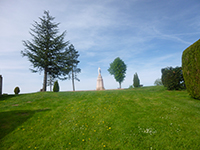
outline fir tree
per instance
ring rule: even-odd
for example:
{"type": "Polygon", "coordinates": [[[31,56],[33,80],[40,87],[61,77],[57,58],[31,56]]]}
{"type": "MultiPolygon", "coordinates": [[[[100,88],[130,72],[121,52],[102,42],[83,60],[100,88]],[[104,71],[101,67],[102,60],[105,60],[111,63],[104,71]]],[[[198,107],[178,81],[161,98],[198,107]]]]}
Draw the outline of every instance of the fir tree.
{"type": "Polygon", "coordinates": [[[51,75],[54,78],[58,78],[63,75],[64,69],[63,70],[65,63],[64,65],[63,58],[64,49],[68,44],[68,42],[64,42],[64,37],[66,33],[66,31],[65,30],[62,34],[58,35],[58,27],[59,23],[55,23],[52,21],[56,18],[50,16],[48,11],[44,11],[44,16],[41,18],[39,23],[35,21],[33,28],[30,33],[33,38],[31,41],[27,40],[28,41],[23,41],[23,44],[25,47],[24,51],[21,51],[22,55],[23,56],[27,56],[29,61],[31,62],[34,69],[31,69],[32,72],[44,72],[43,87],[43,91],[46,91],[47,81],[47,74],[51,75]]]}

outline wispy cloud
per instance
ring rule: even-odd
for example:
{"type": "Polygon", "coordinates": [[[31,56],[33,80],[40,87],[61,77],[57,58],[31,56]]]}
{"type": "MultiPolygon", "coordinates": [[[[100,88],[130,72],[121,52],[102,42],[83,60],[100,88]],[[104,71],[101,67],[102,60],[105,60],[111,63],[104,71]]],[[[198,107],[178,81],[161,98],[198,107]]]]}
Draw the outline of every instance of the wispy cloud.
{"type": "MultiPolygon", "coordinates": [[[[22,85],[25,92],[38,91],[42,84],[42,75],[37,74],[33,74],[29,71],[30,65],[27,59],[21,57],[20,52],[24,48],[21,40],[29,40],[32,38],[29,33],[33,21],[39,21],[38,17],[42,16],[44,10],[49,10],[51,15],[55,17],[55,22],[60,22],[59,28],[61,33],[67,29],[67,34],[65,39],[70,41],[80,53],[80,67],[82,71],[80,75],[81,83],[77,82],[76,89],[95,89],[96,85],[97,71],[98,67],[102,67],[102,71],[105,82],[105,88],[114,88],[118,85],[112,76],[107,72],[109,65],[116,57],[120,57],[127,65],[127,77],[121,86],[126,87],[132,84],[133,73],[138,72],[141,82],[145,85],[153,85],[154,80],[161,76],[160,68],[170,66],[181,66],[181,55],[183,50],[195,41],[199,39],[200,35],[199,29],[200,25],[199,19],[200,5],[199,1],[173,0],[166,1],[154,0],[149,1],[139,0],[128,0],[124,1],[120,0],[75,0],[71,1],[65,0],[60,0],[56,1],[52,0],[31,0],[27,1],[23,0],[17,0],[15,1],[0,1],[0,53],[0,73],[5,77],[4,84],[4,92],[12,93],[12,90],[16,84],[22,85]],[[20,76],[19,80],[14,80],[15,75],[20,76]]],[[[59,83],[61,84],[61,89],[65,91],[71,89],[71,81],[64,81],[59,83]]]]}

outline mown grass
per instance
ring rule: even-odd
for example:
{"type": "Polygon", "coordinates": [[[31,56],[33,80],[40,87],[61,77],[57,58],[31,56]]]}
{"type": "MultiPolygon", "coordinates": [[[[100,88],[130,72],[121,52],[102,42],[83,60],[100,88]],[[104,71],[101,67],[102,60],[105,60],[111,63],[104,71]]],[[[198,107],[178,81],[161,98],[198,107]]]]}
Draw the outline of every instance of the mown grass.
{"type": "Polygon", "coordinates": [[[200,149],[200,101],[190,98],[186,91],[168,91],[163,87],[144,87],[144,88],[120,90],[76,92],[65,92],[53,93],[49,92],[43,93],[25,94],[14,96],[12,95],[0,97],[0,149],[4,150],[17,149],[15,150],[40,149],[78,149],[153,149],[193,149],[195,150],[200,149]]]}

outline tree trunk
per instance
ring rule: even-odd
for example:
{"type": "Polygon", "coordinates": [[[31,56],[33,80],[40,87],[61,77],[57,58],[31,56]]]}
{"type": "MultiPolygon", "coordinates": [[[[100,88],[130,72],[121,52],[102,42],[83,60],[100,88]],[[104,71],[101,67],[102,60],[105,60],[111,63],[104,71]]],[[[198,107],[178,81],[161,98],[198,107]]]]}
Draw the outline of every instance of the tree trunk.
{"type": "Polygon", "coordinates": [[[50,91],[52,91],[52,84],[50,82],[50,91]]]}
{"type": "Polygon", "coordinates": [[[44,71],[44,75],[43,88],[43,92],[46,92],[47,80],[47,71],[46,67],[44,71]]]}
{"type": "Polygon", "coordinates": [[[72,68],[72,81],[73,91],[75,91],[74,78],[74,73],[72,68]]]}
{"type": "Polygon", "coordinates": [[[119,82],[119,87],[121,90],[121,82],[119,82]]]}
{"type": "Polygon", "coordinates": [[[53,85],[52,80],[53,82],[53,78],[54,77],[50,76],[50,91],[52,91],[52,87],[53,85]]]}

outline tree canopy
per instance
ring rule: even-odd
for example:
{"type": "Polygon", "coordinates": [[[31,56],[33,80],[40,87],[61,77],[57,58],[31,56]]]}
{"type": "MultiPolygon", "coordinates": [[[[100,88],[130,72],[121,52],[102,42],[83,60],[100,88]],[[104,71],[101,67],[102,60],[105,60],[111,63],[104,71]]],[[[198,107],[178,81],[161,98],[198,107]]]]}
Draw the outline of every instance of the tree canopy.
{"type": "Polygon", "coordinates": [[[121,89],[121,83],[124,81],[127,67],[125,63],[118,57],[110,64],[110,67],[109,67],[108,71],[112,76],[113,74],[115,79],[118,83],[119,81],[119,86],[121,89]]]}
{"type": "Polygon", "coordinates": [[[40,21],[39,23],[35,21],[33,25],[33,28],[30,33],[32,37],[32,40],[23,41],[23,45],[25,46],[25,50],[21,51],[22,56],[26,56],[31,63],[33,68],[31,68],[32,73],[33,72],[40,72],[44,71],[43,91],[46,91],[47,81],[47,74],[51,75],[54,78],[58,78],[67,73],[64,69],[66,65],[63,60],[64,49],[68,44],[68,42],[65,42],[64,39],[66,32],[66,31],[59,35],[58,34],[59,31],[58,28],[59,23],[55,23],[52,21],[56,18],[50,16],[49,11],[44,11],[44,16],[40,18],[39,17],[40,21]]]}

